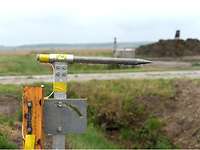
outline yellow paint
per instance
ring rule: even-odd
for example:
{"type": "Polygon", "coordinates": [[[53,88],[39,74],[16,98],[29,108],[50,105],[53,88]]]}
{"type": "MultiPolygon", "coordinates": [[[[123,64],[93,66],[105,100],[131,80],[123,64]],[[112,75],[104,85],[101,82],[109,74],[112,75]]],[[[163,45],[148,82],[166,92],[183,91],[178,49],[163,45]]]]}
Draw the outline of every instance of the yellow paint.
{"type": "Polygon", "coordinates": [[[54,92],[67,92],[67,83],[63,82],[54,82],[53,84],[53,88],[54,92]]]}
{"type": "Polygon", "coordinates": [[[25,145],[24,149],[34,149],[35,141],[35,135],[26,135],[25,140],[25,145]]]}
{"type": "Polygon", "coordinates": [[[38,60],[41,62],[48,63],[49,61],[49,54],[39,54],[38,60]]]}

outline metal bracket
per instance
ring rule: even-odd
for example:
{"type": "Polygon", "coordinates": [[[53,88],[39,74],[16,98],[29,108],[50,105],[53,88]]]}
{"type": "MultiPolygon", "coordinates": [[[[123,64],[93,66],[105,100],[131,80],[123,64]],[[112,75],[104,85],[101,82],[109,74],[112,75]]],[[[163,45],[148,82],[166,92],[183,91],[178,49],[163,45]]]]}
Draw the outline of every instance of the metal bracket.
{"type": "Polygon", "coordinates": [[[45,133],[55,135],[59,134],[74,133],[80,133],[84,132],[87,126],[87,107],[86,100],[84,99],[69,99],[63,100],[49,99],[44,102],[44,127],[45,133]]]}

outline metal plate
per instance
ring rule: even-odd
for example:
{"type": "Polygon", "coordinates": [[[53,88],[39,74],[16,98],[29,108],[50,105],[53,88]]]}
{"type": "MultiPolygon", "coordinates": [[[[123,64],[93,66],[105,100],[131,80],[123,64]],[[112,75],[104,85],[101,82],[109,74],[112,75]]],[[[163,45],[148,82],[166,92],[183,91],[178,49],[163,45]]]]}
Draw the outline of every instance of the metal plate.
{"type": "Polygon", "coordinates": [[[54,135],[58,134],[75,133],[80,133],[84,132],[87,126],[87,108],[86,100],[84,99],[72,99],[62,100],[48,99],[50,100],[45,100],[44,105],[44,129],[46,134],[50,134],[54,135]]]}

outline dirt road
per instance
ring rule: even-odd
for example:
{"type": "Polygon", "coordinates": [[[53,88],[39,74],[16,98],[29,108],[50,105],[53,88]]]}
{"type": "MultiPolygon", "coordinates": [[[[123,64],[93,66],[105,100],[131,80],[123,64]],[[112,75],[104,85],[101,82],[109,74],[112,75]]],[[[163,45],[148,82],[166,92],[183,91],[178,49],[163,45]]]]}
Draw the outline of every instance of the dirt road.
{"type": "MultiPolygon", "coordinates": [[[[85,74],[69,74],[68,77],[68,81],[79,81],[98,80],[103,80],[122,79],[161,79],[182,78],[200,78],[200,71],[164,71],[160,72],[144,72],[124,73],[105,73],[85,74]]],[[[53,79],[51,75],[35,75],[31,76],[1,76],[0,79],[0,84],[25,84],[39,82],[51,82],[54,80],[53,79]]]]}

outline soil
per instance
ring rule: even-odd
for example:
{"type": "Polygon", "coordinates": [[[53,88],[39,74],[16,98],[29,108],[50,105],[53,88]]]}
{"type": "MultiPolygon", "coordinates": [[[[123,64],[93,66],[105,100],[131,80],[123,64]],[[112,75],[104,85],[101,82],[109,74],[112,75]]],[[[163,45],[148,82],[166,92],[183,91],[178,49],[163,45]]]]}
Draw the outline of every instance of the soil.
{"type": "Polygon", "coordinates": [[[16,96],[8,95],[2,95],[1,93],[0,98],[0,115],[12,116],[16,114],[19,110],[19,107],[20,103],[16,96]]]}
{"type": "Polygon", "coordinates": [[[175,95],[169,99],[163,99],[159,97],[154,96],[146,97],[142,97],[138,98],[145,104],[146,109],[152,112],[162,120],[165,124],[163,130],[166,134],[172,141],[174,144],[181,148],[200,148],[200,125],[199,127],[200,121],[200,85],[194,83],[190,80],[179,80],[174,83],[175,89],[175,95]]]}
{"type": "Polygon", "coordinates": [[[148,56],[149,57],[177,57],[188,56],[192,56],[199,55],[200,53],[199,48],[200,50],[200,41],[197,39],[189,39],[185,40],[181,39],[170,39],[166,40],[160,40],[157,42],[151,44],[140,46],[140,47],[136,49],[136,55],[148,56]]]}

